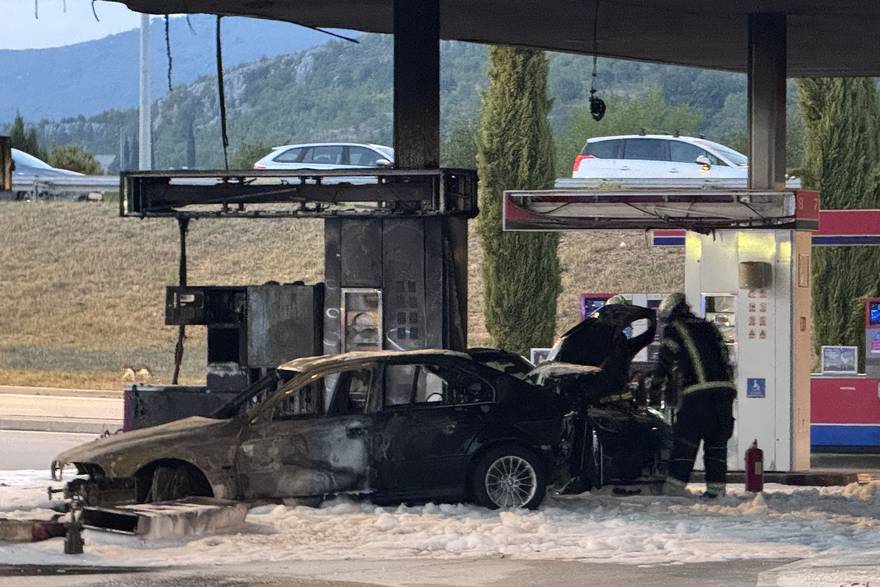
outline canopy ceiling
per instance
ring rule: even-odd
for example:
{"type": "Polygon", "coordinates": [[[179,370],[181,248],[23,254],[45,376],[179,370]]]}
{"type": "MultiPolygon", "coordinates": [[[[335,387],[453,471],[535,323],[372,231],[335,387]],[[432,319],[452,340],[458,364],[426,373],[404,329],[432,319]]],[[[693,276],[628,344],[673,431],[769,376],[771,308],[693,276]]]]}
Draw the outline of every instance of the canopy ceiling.
{"type": "MultiPolygon", "coordinates": [[[[880,76],[880,2],[869,0],[723,0],[599,0],[598,53],[604,56],[743,72],[746,68],[747,14],[757,12],[779,12],[788,14],[788,75],[793,76],[880,76]]],[[[594,0],[441,0],[441,37],[445,39],[526,46],[576,53],[592,53],[594,0]]],[[[392,33],[392,0],[111,0],[124,3],[133,10],[152,14],[203,13],[278,19],[310,26],[392,33]]]]}

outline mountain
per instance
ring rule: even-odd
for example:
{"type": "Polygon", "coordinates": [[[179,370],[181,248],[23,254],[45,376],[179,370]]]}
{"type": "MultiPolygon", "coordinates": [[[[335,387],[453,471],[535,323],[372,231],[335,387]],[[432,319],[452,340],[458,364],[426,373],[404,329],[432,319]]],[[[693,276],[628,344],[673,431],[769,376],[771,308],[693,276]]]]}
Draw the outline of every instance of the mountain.
{"type": "MultiPolygon", "coordinates": [[[[18,111],[28,120],[51,119],[82,115],[90,116],[109,109],[124,109],[136,106],[138,99],[139,30],[135,29],[96,40],[55,48],[0,51],[0,121],[10,122],[18,111]]],[[[267,20],[230,17],[222,19],[223,60],[227,68],[262,58],[300,51],[320,44],[331,38],[326,34],[292,24],[267,20]]],[[[189,84],[199,77],[215,72],[215,17],[206,15],[195,15],[188,20],[176,16],[169,21],[173,85],[189,84]]],[[[164,19],[157,18],[150,21],[151,93],[155,99],[168,93],[166,45],[164,19]]]]}
{"type": "MultiPolygon", "coordinates": [[[[392,139],[392,37],[365,33],[357,44],[335,40],[301,51],[228,67],[224,76],[231,150],[243,142],[272,145],[319,140],[352,140],[389,144],[392,139]]],[[[725,138],[715,130],[744,127],[745,115],[738,99],[746,89],[744,75],[600,58],[598,86],[611,109],[617,100],[643,94],[649,88],[659,88],[668,104],[685,104],[699,111],[702,117],[698,130],[714,138],[725,138]]],[[[177,168],[184,166],[218,167],[222,162],[216,77],[208,75],[173,90],[154,105],[154,160],[156,167],[177,168]],[[189,161],[187,144],[195,143],[196,161],[189,161]]],[[[444,41],[441,46],[441,118],[444,136],[457,125],[474,121],[478,109],[481,89],[486,85],[487,49],[484,45],[444,41]]],[[[136,143],[137,111],[116,109],[93,115],[41,121],[37,130],[44,143],[76,142],[95,153],[119,153],[121,142],[136,143]]],[[[592,79],[591,57],[551,53],[549,86],[554,102],[550,123],[559,131],[585,103],[592,79]]],[[[174,62],[184,64],[182,56],[174,62]]]]}

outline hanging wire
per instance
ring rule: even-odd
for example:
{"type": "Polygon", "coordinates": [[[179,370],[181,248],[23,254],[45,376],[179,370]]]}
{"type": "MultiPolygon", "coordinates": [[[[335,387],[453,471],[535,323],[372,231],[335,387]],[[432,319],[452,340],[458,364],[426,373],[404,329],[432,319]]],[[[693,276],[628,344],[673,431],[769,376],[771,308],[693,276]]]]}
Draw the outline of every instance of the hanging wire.
{"type": "Polygon", "coordinates": [[[34,9],[35,19],[39,20],[39,5],[38,7],[39,0],[34,0],[34,9]]]}
{"type": "Polygon", "coordinates": [[[193,35],[197,35],[197,33],[192,24],[189,13],[188,15],[187,13],[185,16],[186,23],[190,31],[193,35]]]}
{"type": "Polygon", "coordinates": [[[62,0],[62,6],[64,15],[65,14],[67,13],[67,0],[62,0]]]}
{"type": "Polygon", "coordinates": [[[229,171],[228,152],[229,141],[227,131],[227,117],[224,86],[222,55],[221,22],[222,17],[218,15],[216,21],[216,55],[219,105],[223,152],[225,169],[229,171]]]}
{"type": "Polygon", "coordinates": [[[336,38],[357,44],[360,42],[357,39],[333,32],[323,28],[307,25],[293,21],[290,21],[302,27],[317,31],[336,38]]]}
{"type": "Polygon", "coordinates": [[[593,32],[592,44],[593,60],[589,101],[590,107],[590,113],[593,119],[598,122],[604,117],[606,110],[605,102],[600,98],[596,96],[597,65],[598,59],[598,31],[599,9],[599,0],[595,0],[594,5],[593,32]]]}
{"type": "Polygon", "coordinates": [[[165,45],[167,60],[167,80],[169,93],[172,92],[172,58],[170,36],[170,18],[167,13],[164,18],[165,45]]]}
{"type": "Polygon", "coordinates": [[[97,22],[101,22],[101,21],[96,10],[96,5],[95,7],[96,0],[92,0],[91,2],[91,6],[92,12],[94,17],[97,22]]]}

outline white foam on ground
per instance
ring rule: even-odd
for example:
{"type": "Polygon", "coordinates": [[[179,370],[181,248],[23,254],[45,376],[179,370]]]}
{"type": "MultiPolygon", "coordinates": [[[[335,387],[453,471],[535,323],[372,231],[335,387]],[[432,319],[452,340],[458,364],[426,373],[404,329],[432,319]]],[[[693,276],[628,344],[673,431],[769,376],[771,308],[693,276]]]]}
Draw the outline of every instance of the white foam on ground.
{"type": "MultiPolygon", "coordinates": [[[[51,562],[155,566],[243,564],[262,561],[434,558],[450,559],[502,557],[527,560],[555,559],[646,564],[668,564],[747,559],[802,558],[821,554],[845,556],[880,549],[880,482],[831,488],[768,486],[764,494],[753,496],[735,485],[730,496],[711,502],[696,498],[579,496],[547,499],[539,511],[491,511],[465,504],[385,507],[343,499],[328,501],[321,507],[273,505],[251,508],[244,531],[189,540],[144,542],[135,538],[96,532],[86,532],[86,553],[79,557],[63,556],[60,538],[36,544],[0,545],[0,564],[43,564],[51,562]]],[[[13,478],[0,472],[0,510],[15,502],[24,510],[44,503],[45,472],[29,479],[22,471],[13,478]]]]}

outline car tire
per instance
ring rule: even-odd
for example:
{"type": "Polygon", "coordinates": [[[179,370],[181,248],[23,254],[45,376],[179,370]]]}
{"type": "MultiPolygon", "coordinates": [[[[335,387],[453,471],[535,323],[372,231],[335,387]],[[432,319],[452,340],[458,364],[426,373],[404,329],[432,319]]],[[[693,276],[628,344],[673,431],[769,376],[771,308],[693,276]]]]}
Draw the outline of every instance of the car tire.
{"type": "Polygon", "coordinates": [[[544,464],[537,454],[531,450],[521,446],[510,444],[491,449],[482,455],[476,465],[472,477],[472,494],[477,504],[492,509],[515,509],[519,508],[532,509],[539,507],[545,497],[547,480],[544,464]]]}
{"type": "Polygon", "coordinates": [[[193,473],[184,466],[159,466],[154,471],[151,479],[147,502],[154,502],[170,501],[192,496],[210,496],[210,491],[206,491],[199,479],[194,478],[193,473]]]}

